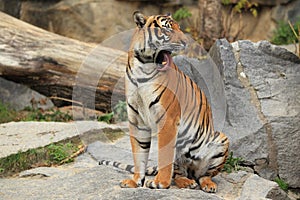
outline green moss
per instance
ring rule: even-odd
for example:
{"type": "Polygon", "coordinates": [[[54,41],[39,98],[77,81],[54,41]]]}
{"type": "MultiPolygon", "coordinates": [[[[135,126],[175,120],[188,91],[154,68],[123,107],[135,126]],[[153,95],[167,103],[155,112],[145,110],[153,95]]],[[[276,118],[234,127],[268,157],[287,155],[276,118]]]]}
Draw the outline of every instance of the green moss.
{"type": "Polygon", "coordinates": [[[7,123],[5,122],[13,121],[16,116],[16,111],[15,111],[12,109],[10,109],[8,104],[5,104],[0,101],[0,123],[7,123]]]}
{"type": "Polygon", "coordinates": [[[282,190],[287,191],[289,186],[288,185],[286,182],[278,177],[276,177],[274,181],[277,183],[282,190]]]}
{"type": "Polygon", "coordinates": [[[80,140],[74,140],[72,143],[71,141],[67,142],[53,143],[45,147],[34,149],[30,149],[25,152],[21,152],[16,153],[4,158],[0,159],[0,177],[9,176],[24,170],[39,166],[48,166],[62,164],[62,160],[65,163],[74,161],[72,157],[71,159],[71,155],[78,151],[82,144],[80,140]]]}

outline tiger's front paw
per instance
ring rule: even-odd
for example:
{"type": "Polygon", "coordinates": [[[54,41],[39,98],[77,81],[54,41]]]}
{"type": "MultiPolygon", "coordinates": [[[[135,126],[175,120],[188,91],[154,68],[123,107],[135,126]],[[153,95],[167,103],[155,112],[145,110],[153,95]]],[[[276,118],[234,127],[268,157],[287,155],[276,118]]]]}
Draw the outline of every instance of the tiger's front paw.
{"type": "Polygon", "coordinates": [[[137,188],[138,186],[138,185],[134,180],[130,179],[125,179],[127,180],[123,180],[120,184],[120,187],[125,188],[137,188]]]}
{"type": "Polygon", "coordinates": [[[200,177],[199,183],[200,181],[200,186],[203,191],[211,193],[215,193],[217,190],[217,184],[211,180],[211,177],[202,177],[201,179],[200,177]]]}
{"type": "Polygon", "coordinates": [[[153,189],[167,189],[169,188],[171,183],[169,182],[171,181],[165,181],[151,180],[147,180],[145,184],[146,187],[153,189]]]}

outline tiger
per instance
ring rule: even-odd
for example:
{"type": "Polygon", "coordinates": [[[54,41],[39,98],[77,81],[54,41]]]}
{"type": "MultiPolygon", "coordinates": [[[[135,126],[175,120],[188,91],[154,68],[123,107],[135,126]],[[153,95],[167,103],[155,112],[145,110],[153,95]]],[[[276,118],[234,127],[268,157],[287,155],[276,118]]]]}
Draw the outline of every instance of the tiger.
{"type": "MultiPolygon", "coordinates": [[[[185,49],[188,44],[188,38],[180,29],[179,25],[170,14],[147,16],[137,11],[132,14],[136,26],[128,52],[128,61],[125,74],[125,85],[130,141],[134,164],[134,168],[127,169],[133,173],[133,178],[124,180],[119,184],[123,188],[129,188],[146,187],[154,189],[168,189],[173,182],[177,187],[195,189],[198,185],[203,191],[215,193],[218,185],[211,179],[221,171],[228,155],[229,141],[223,132],[214,131],[211,108],[205,95],[196,84],[177,67],[171,56],[185,49]],[[149,174],[147,164],[151,142],[151,138],[156,134],[158,149],[157,171],[153,180],[145,180],[145,176],[149,174]]],[[[99,164],[113,165],[117,167],[122,164],[103,161],[99,164]]]]}

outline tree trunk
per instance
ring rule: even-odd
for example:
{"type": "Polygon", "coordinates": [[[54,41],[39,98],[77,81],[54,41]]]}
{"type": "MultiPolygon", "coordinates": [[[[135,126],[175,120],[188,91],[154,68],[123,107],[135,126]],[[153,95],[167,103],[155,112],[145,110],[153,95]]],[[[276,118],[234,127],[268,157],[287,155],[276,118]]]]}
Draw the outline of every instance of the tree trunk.
{"type": "Polygon", "coordinates": [[[111,107],[111,95],[115,96],[113,100],[124,99],[124,92],[123,75],[125,70],[126,60],[126,52],[113,49],[94,44],[90,44],[71,39],[54,34],[33,26],[0,12],[0,75],[6,79],[26,85],[35,90],[47,96],[52,98],[57,106],[66,105],[74,102],[92,108],[103,111],[108,111],[111,107]],[[115,87],[117,83],[118,87],[115,87]]]}
{"type": "Polygon", "coordinates": [[[218,38],[220,38],[223,31],[222,14],[222,4],[220,0],[198,0],[199,16],[200,21],[199,28],[198,32],[200,33],[200,37],[203,38],[203,45],[206,50],[208,50],[214,43],[218,38]]]}

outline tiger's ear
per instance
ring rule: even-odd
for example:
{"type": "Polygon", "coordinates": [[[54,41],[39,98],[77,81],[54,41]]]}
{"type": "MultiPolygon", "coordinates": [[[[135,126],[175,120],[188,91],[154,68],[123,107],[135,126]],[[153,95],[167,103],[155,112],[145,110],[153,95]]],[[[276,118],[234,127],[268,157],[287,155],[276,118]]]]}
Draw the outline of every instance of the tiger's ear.
{"type": "Polygon", "coordinates": [[[135,22],[139,28],[143,28],[143,27],[145,24],[148,17],[144,16],[140,11],[136,11],[133,13],[133,17],[135,22]]]}

